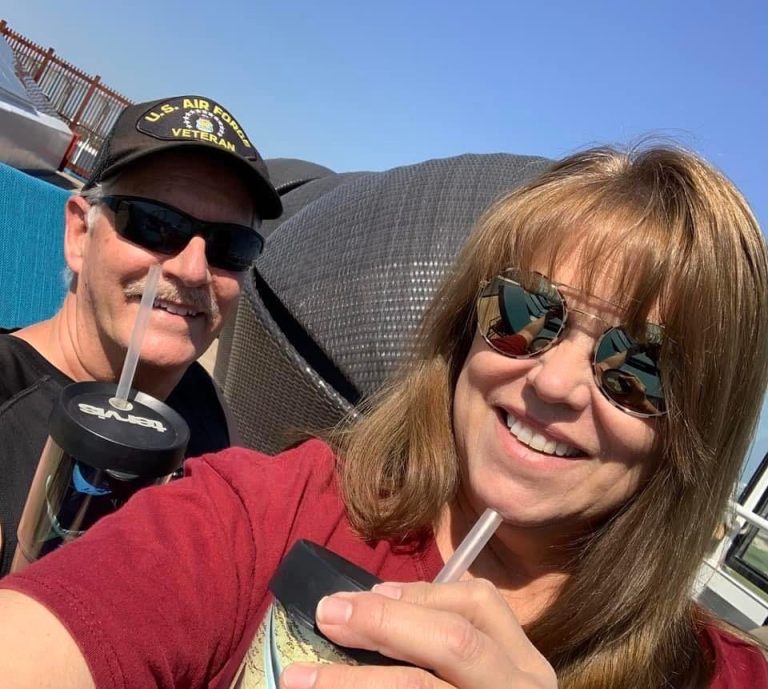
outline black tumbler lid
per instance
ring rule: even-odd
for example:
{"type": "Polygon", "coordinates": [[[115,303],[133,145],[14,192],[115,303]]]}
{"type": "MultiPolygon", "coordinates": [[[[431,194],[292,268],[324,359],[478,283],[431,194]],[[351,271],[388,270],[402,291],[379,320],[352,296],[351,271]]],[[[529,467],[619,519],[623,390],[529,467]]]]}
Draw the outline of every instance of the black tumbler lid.
{"type": "Polygon", "coordinates": [[[115,395],[117,386],[111,383],[91,382],[78,382],[65,387],[50,417],[49,432],[54,441],[68,454],[95,468],[106,469],[147,477],[160,477],[173,472],[181,465],[189,438],[189,428],[183,418],[167,405],[147,394],[131,389],[128,396],[129,409],[121,409],[110,402],[115,395]]]}
{"type": "MultiPolygon", "coordinates": [[[[343,591],[366,591],[382,581],[372,574],[325,548],[302,538],[294,544],[281,563],[269,583],[269,588],[279,602],[289,613],[298,617],[306,625],[322,636],[315,624],[315,611],[318,603],[324,596],[343,591]]],[[[343,647],[327,640],[357,662],[369,665],[409,665],[402,661],[396,661],[373,651],[343,647]]]]}
{"type": "Polygon", "coordinates": [[[314,625],[316,606],[324,596],[343,591],[368,591],[381,580],[340,556],[312,542],[302,539],[295,543],[283,560],[270,581],[269,588],[282,605],[300,615],[310,626],[314,625]]]}

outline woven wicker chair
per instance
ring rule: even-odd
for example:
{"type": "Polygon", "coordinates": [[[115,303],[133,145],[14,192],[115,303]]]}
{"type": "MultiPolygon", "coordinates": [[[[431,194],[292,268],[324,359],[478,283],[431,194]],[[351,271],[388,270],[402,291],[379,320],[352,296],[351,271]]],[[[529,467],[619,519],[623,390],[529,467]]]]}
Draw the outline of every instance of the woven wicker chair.
{"type": "MultiPolygon", "coordinates": [[[[383,172],[336,174],[329,171],[292,186],[282,195],[286,213],[274,227],[267,227],[268,246],[248,278],[234,323],[221,339],[215,374],[229,401],[245,445],[273,454],[293,440],[297,431],[327,428],[354,411],[360,400],[374,392],[395,369],[434,291],[481,212],[499,195],[541,173],[550,162],[543,158],[489,153],[434,160],[383,172]]],[[[276,181],[279,187],[285,177],[290,177],[282,163],[276,181]]]]}

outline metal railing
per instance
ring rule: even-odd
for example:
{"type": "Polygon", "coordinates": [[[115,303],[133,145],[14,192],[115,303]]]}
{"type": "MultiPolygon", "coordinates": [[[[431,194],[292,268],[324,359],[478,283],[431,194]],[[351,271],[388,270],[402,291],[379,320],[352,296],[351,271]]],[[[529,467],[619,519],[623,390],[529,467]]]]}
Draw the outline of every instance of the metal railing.
{"type": "MultiPolygon", "coordinates": [[[[713,553],[705,559],[699,573],[696,588],[699,594],[705,588],[709,589],[739,613],[751,621],[752,627],[742,627],[746,631],[768,623],[768,600],[764,591],[759,591],[759,587],[748,584],[750,578],[744,576],[744,572],[737,568],[729,554],[735,541],[747,523],[761,531],[768,532],[768,520],[734,500],[730,504],[729,528],[713,553]]],[[[736,620],[730,621],[739,626],[736,620]]]]}
{"type": "Polygon", "coordinates": [[[735,513],[746,520],[746,521],[762,530],[768,532],[768,521],[759,515],[746,508],[739,503],[733,502],[731,506],[735,513]]]}
{"type": "Polygon", "coordinates": [[[68,157],[65,168],[84,178],[88,177],[103,141],[122,109],[133,102],[129,99],[101,83],[101,77],[89,75],[59,57],[52,48],[46,49],[9,28],[5,20],[0,20],[0,33],[12,48],[20,75],[28,77],[37,85],[56,114],[68,124],[77,137],[75,147],[68,157]]]}

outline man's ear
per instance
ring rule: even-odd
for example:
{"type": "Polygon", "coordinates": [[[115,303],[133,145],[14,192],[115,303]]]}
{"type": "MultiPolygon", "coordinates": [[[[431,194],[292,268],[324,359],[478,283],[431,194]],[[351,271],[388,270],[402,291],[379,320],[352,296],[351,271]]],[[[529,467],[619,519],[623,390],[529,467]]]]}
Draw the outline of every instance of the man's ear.
{"type": "Polygon", "coordinates": [[[88,237],[88,228],[87,217],[90,206],[86,200],[77,194],[68,198],[65,207],[65,224],[64,253],[67,266],[76,276],[80,273],[84,256],[86,252],[88,237]]]}

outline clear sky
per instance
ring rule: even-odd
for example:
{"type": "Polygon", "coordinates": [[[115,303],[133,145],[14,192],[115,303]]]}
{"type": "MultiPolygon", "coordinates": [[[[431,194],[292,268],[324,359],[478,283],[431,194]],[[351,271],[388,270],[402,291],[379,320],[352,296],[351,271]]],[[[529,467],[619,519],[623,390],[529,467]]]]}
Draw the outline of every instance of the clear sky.
{"type": "MultiPolygon", "coordinates": [[[[339,170],[374,170],[467,152],[513,152],[557,157],[592,143],[629,142],[649,134],[669,137],[700,152],[729,176],[744,192],[764,229],[768,227],[768,3],[764,0],[647,0],[633,3],[602,0],[531,2],[508,0],[228,0],[220,2],[161,0],[51,2],[47,0],[4,0],[0,15],[14,29],[80,67],[135,101],[189,93],[209,96],[223,103],[237,118],[265,157],[298,157],[339,170]]],[[[768,417],[759,434],[755,459],[768,449],[768,417]]]]}

